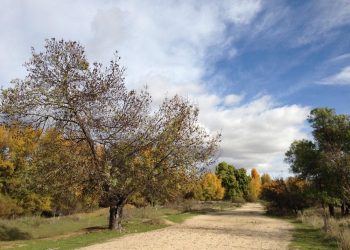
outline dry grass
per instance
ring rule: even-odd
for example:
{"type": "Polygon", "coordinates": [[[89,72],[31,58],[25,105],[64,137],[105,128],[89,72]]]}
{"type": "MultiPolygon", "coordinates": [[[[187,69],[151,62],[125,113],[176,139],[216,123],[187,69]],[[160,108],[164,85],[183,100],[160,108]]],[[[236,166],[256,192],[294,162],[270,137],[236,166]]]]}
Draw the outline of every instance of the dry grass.
{"type": "MultiPolygon", "coordinates": [[[[350,250],[350,218],[349,217],[345,218],[338,218],[340,219],[332,218],[328,218],[328,228],[326,234],[328,237],[336,239],[338,243],[339,249],[346,250],[350,250]]],[[[324,227],[324,221],[322,215],[322,211],[319,209],[311,209],[304,212],[304,214],[300,215],[299,218],[302,222],[310,225],[315,228],[320,229],[324,227]]]]}

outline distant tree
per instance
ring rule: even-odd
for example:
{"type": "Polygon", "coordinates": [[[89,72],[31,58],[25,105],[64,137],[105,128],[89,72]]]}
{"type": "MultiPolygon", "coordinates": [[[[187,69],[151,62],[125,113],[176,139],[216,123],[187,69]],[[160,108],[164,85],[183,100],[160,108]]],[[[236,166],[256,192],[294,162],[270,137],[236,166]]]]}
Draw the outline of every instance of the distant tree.
{"type": "Polygon", "coordinates": [[[261,182],[262,186],[267,185],[267,184],[271,183],[272,180],[269,174],[265,173],[261,176],[261,182]]]}
{"type": "Polygon", "coordinates": [[[249,193],[249,187],[251,178],[247,173],[246,169],[242,168],[238,169],[235,169],[235,177],[238,183],[238,197],[242,197],[246,199],[249,193]]]}
{"type": "Polygon", "coordinates": [[[235,169],[233,165],[230,165],[225,162],[220,162],[216,167],[216,174],[221,180],[222,184],[225,189],[225,199],[231,200],[235,197],[239,196],[240,195],[239,190],[239,184],[236,179],[235,173],[235,169]]]}
{"type": "Polygon", "coordinates": [[[224,196],[224,191],[225,191],[221,184],[221,180],[213,173],[208,173],[203,176],[201,183],[202,198],[205,200],[221,200],[224,196]]]}
{"type": "Polygon", "coordinates": [[[261,190],[261,181],[260,176],[258,172],[254,167],[251,171],[251,175],[250,190],[250,196],[253,201],[255,201],[259,198],[261,190]]]}

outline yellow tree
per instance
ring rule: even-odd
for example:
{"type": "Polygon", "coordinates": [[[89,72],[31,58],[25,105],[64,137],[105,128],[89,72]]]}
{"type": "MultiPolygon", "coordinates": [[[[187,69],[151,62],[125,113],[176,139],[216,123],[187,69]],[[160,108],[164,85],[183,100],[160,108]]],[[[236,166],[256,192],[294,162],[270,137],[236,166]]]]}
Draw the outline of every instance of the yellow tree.
{"type": "MultiPolygon", "coordinates": [[[[87,143],[83,141],[79,142],[75,142],[65,139],[61,131],[54,129],[49,129],[44,132],[40,138],[34,159],[35,169],[32,174],[36,184],[35,189],[41,193],[49,196],[52,202],[51,207],[52,212],[56,214],[68,214],[82,210],[88,209],[97,205],[98,200],[95,190],[91,189],[87,183],[83,181],[89,179],[89,169],[91,162],[91,157],[87,143]],[[76,176],[71,173],[74,168],[76,176]],[[80,177],[78,179],[76,175],[80,177]]],[[[103,149],[97,147],[98,156],[103,158],[103,149]]]]}
{"type": "Polygon", "coordinates": [[[202,195],[203,199],[208,200],[220,200],[224,197],[224,193],[225,189],[222,187],[221,180],[213,173],[208,173],[203,176],[203,178],[201,184],[202,195]]]}
{"type": "Polygon", "coordinates": [[[272,180],[269,174],[265,173],[261,176],[261,182],[262,186],[267,185],[272,182],[272,180]]]}
{"type": "Polygon", "coordinates": [[[261,181],[260,176],[256,168],[254,168],[251,170],[251,174],[250,191],[251,198],[254,202],[255,201],[259,198],[261,190],[261,181]]]}
{"type": "MultiPolygon", "coordinates": [[[[13,125],[8,127],[2,126],[0,128],[0,194],[8,199],[12,199],[16,205],[24,209],[24,212],[38,212],[49,209],[50,205],[50,201],[49,197],[36,193],[32,188],[33,184],[33,180],[32,176],[35,165],[33,161],[35,157],[35,153],[38,147],[38,142],[41,131],[29,127],[23,128],[19,128],[13,125]]],[[[19,212],[21,209],[17,209],[19,212]]]]}

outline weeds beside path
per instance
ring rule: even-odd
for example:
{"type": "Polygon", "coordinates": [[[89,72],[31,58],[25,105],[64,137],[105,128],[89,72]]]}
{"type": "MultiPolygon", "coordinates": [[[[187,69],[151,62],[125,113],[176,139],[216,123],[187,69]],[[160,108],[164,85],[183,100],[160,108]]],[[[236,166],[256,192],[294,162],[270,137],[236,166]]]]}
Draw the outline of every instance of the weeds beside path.
{"type": "Polygon", "coordinates": [[[293,234],[293,239],[289,249],[296,250],[311,250],[315,249],[320,250],[334,250],[338,249],[337,244],[335,240],[328,237],[318,228],[314,228],[313,226],[302,223],[296,220],[291,220],[295,227],[295,230],[293,234]]]}
{"type": "Polygon", "coordinates": [[[126,234],[143,232],[163,228],[174,222],[179,222],[196,215],[193,213],[183,213],[175,209],[147,207],[149,208],[131,209],[126,209],[125,213],[124,230],[121,232],[107,230],[106,226],[108,211],[105,209],[98,210],[92,213],[81,214],[47,219],[38,217],[26,217],[14,220],[0,220],[0,249],[23,249],[27,250],[54,249],[75,249],[79,247],[101,242],[126,235],[126,234]]]}

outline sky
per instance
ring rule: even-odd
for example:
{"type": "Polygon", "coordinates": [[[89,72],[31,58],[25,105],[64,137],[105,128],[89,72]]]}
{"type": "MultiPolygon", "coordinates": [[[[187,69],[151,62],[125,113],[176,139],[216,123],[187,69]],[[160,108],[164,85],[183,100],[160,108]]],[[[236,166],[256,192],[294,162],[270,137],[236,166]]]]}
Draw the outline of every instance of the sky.
{"type": "Polygon", "coordinates": [[[45,38],[53,38],[79,41],[85,48],[89,60],[108,63],[116,50],[121,58],[121,64],[126,67],[126,84],[129,89],[140,89],[147,85],[155,104],[160,104],[163,98],[179,94],[189,99],[200,108],[200,121],[209,131],[222,133],[222,140],[218,160],[224,160],[239,168],[243,167],[249,169],[256,167],[260,173],[269,173],[275,177],[283,177],[291,174],[283,160],[285,152],[293,140],[312,137],[306,119],[311,109],[317,107],[334,107],[338,113],[350,113],[350,0],[297,0],[289,1],[277,0],[187,1],[145,0],[134,1],[50,0],[1,0],[0,5],[0,86],[6,88],[11,86],[10,81],[16,78],[23,78],[26,74],[22,65],[30,56],[30,48],[34,47],[38,51],[42,51],[45,38]]]}

